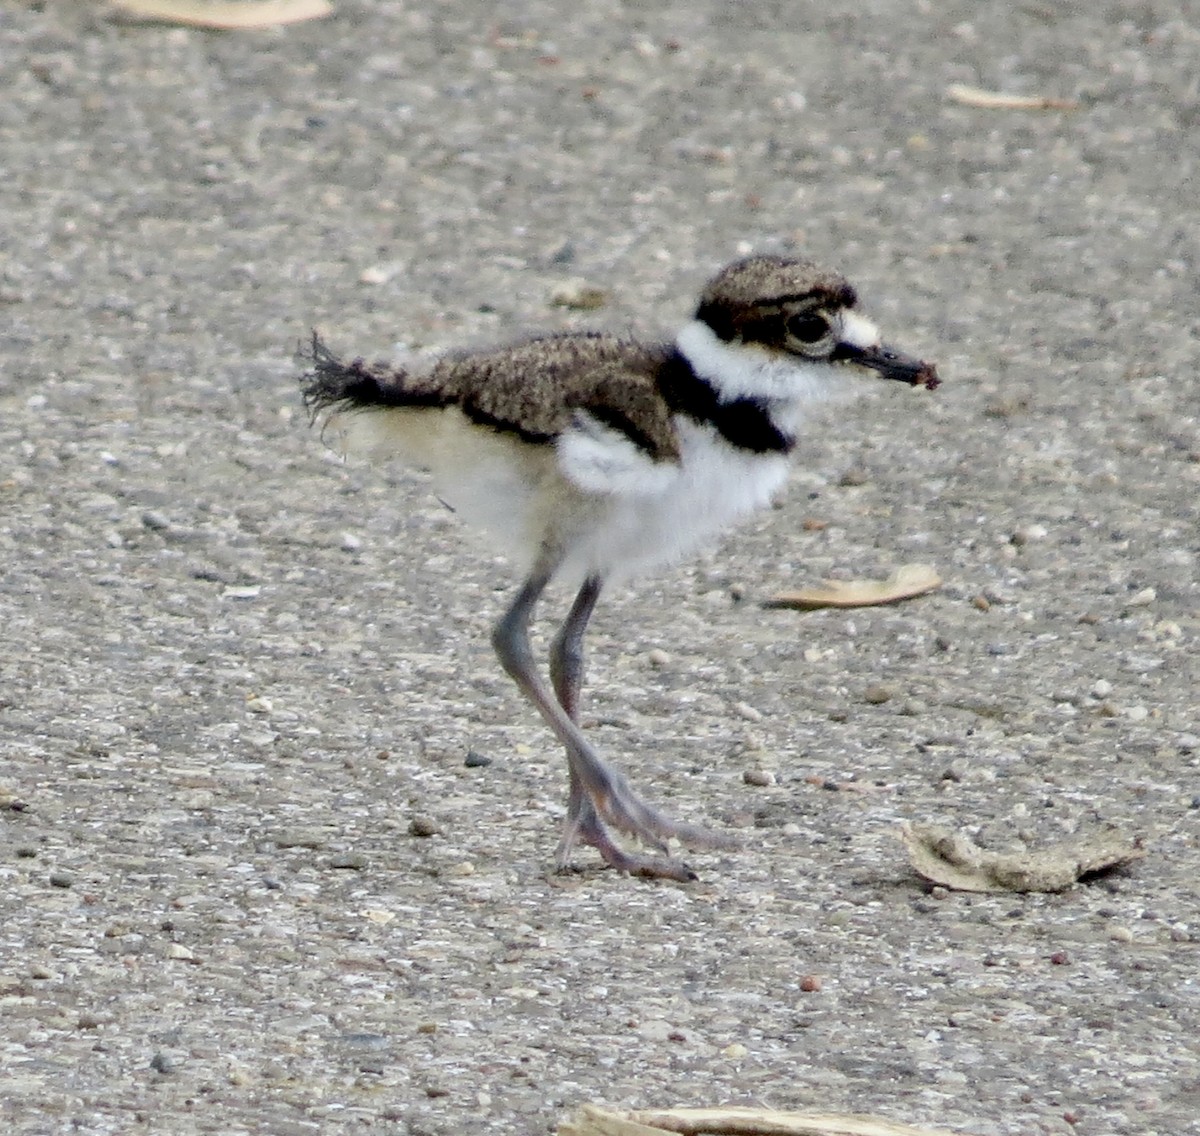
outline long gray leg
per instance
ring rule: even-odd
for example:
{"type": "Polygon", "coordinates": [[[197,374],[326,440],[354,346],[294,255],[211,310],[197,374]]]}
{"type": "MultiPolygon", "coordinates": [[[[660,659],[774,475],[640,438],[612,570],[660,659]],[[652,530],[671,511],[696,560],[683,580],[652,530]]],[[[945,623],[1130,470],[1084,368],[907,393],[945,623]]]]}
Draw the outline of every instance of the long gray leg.
{"type": "Polygon", "coordinates": [[[685,864],[662,857],[646,857],[629,854],[614,843],[602,824],[604,819],[661,851],[665,840],[672,837],[701,846],[723,846],[726,842],[702,829],[677,824],[638,799],[621,774],[604,764],[574,723],[582,670],[581,638],[601,587],[598,580],[586,583],[554,645],[553,679],[558,698],[548,689],[537,673],[529,640],[529,623],[535,606],[553,571],[543,567],[529,577],[493,630],[492,642],[503,667],[539,712],[566,749],[571,780],[571,793],[566,832],[560,847],[560,860],[566,857],[575,838],[594,844],[608,864],[619,870],[635,874],[686,881],[696,877],[685,864]]]}
{"type": "Polygon", "coordinates": [[[584,581],[565,620],[551,644],[550,659],[550,673],[552,684],[560,704],[572,720],[578,724],[578,705],[583,675],[583,660],[582,639],[602,588],[603,580],[594,576],[584,581]]]}
{"type": "MultiPolygon", "coordinates": [[[[560,705],[574,724],[579,726],[579,704],[584,668],[582,640],[602,587],[602,580],[594,575],[584,581],[564,622],[553,640],[550,650],[550,672],[551,682],[560,705]]],[[[573,762],[569,762],[569,794],[567,814],[556,857],[560,868],[565,867],[575,842],[580,839],[601,849],[604,859],[611,864],[615,846],[586,791],[573,762]]]]}

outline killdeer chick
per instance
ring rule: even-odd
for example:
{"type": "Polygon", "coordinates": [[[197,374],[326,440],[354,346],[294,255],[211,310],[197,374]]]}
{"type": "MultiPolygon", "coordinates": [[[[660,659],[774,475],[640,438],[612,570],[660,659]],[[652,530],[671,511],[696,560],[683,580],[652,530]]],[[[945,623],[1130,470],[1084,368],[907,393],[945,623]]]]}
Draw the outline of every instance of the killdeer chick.
{"type": "Polygon", "coordinates": [[[856,293],[841,276],[804,260],[757,255],[725,267],[706,286],[694,317],[671,343],[649,343],[596,333],[550,335],[492,350],[448,355],[427,368],[397,369],[337,358],[314,333],[303,395],[312,416],[332,408],[349,449],[364,447],[432,472],[438,494],[465,517],[497,532],[524,568],[524,581],[491,634],[500,662],[565,748],[569,774],[569,805],[556,860],[564,868],[576,843],[592,844],[606,863],[621,872],[683,881],[696,878],[687,865],[666,855],[668,839],[693,847],[723,847],[732,843],[706,830],[677,822],[639,798],[622,774],[604,762],[578,727],[583,633],[603,588],[614,581],[678,558],[740,518],[769,504],[786,479],[790,457],[808,407],[854,385],[854,377],[869,374],[931,389],[939,383],[934,366],[884,346],[874,325],[856,310],[856,293]],[[549,650],[549,686],[537,672],[528,630],[536,602],[554,577],[575,579],[579,591],[549,650]],[[612,829],[634,836],[654,854],[630,851],[613,839],[612,829]]]}

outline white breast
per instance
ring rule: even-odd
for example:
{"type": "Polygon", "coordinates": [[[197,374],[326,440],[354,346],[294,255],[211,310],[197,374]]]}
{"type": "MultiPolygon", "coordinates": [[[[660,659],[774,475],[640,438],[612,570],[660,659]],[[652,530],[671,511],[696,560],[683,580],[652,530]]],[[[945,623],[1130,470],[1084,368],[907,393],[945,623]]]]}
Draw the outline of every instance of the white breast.
{"type": "Polygon", "coordinates": [[[788,462],[783,454],[754,454],[727,444],[712,427],[681,417],[676,421],[681,443],[680,464],[660,464],[660,477],[655,485],[643,480],[637,493],[615,493],[592,498],[585,522],[575,528],[564,568],[570,575],[598,574],[618,580],[673,561],[709,541],[745,515],[769,505],[787,478],[788,462]]]}

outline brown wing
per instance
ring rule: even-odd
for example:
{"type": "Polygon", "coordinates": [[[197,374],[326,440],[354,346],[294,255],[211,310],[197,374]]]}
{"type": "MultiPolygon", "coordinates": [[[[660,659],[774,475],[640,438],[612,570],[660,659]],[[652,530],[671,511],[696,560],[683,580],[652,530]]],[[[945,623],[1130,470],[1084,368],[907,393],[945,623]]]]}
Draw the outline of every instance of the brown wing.
{"type": "Polygon", "coordinates": [[[505,350],[444,358],[429,374],[424,383],[448,401],[457,404],[472,420],[516,433],[530,441],[550,441],[568,428],[575,413],[582,410],[611,428],[621,431],[658,462],[678,458],[678,441],[669,409],[660,394],[654,377],[667,354],[667,349],[642,345],[610,336],[583,334],[533,339],[505,350]]]}

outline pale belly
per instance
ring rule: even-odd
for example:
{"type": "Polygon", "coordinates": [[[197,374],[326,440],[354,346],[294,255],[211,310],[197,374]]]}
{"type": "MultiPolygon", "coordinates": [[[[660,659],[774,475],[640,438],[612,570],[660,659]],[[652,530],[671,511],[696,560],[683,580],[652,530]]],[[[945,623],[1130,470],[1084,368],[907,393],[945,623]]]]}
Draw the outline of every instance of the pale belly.
{"type": "Polygon", "coordinates": [[[436,492],[468,523],[494,535],[499,550],[513,559],[524,572],[533,567],[543,550],[554,549],[561,558],[559,573],[575,581],[592,574],[616,581],[677,560],[712,540],[741,518],[770,504],[787,479],[788,459],[780,454],[757,455],[729,446],[711,428],[680,422],[681,463],[659,466],[643,486],[627,492],[587,492],[564,477],[553,445],[531,445],[513,436],[471,424],[454,409],[346,414],[330,424],[348,451],[392,459],[433,473],[436,492]]]}

